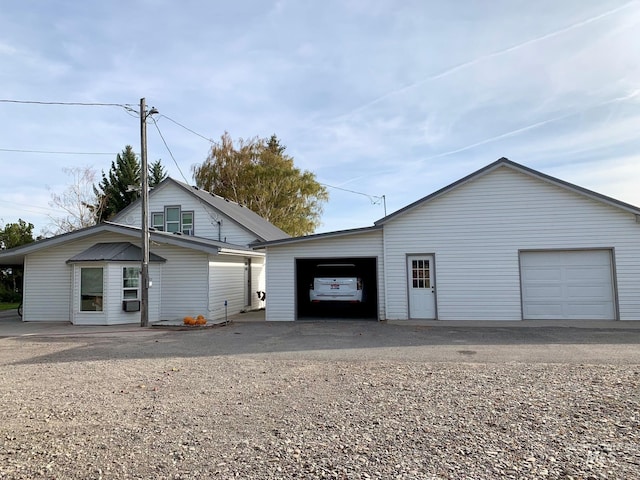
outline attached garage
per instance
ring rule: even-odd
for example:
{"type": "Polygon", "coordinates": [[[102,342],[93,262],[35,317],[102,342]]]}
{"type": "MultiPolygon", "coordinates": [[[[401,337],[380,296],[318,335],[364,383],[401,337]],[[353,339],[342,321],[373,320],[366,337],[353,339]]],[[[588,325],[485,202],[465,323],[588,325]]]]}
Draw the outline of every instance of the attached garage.
{"type": "Polygon", "coordinates": [[[329,258],[296,258],[296,284],[297,318],[302,319],[306,318],[371,319],[377,320],[378,299],[376,258],[350,257],[333,257],[329,258]],[[357,278],[361,292],[361,300],[356,302],[347,298],[342,301],[329,300],[325,301],[310,301],[310,289],[314,282],[314,278],[319,276],[326,277],[326,275],[343,276],[347,275],[357,278]]]}
{"type": "Polygon", "coordinates": [[[377,278],[377,319],[392,321],[506,321],[575,320],[640,321],[640,208],[613,199],[533,170],[503,158],[375,222],[372,227],[266,242],[259,246],[267,251],[267,320],[294,320],[314,315],[308,303],[309,268],[319,260],[350,261],[361,258],[368,263],[369,278],[377,278]]]}
{"type": "Polygon", "coordinates": [[[617,318],[616,312],[611,250],[601,250],[569,251],[524,251],[520,253],[523,318],[532,320],[547,319],[553,320],[564,319],[613,320],[617,318]]]}

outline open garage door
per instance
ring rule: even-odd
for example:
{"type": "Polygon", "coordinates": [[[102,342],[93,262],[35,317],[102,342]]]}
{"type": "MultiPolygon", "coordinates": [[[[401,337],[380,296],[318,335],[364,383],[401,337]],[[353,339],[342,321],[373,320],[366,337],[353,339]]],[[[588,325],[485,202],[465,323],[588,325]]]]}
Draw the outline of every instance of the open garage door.
{"type": "Polygon", "coordinates": [[[584,251],[554,251],[520,252],[523,319],[543,319],[614,320],[616,316],[615,309],[611,250],[588,250],[584,251]]]}
{"type": "Polygon", "coordinates": [[[296,287],[297,319],[314,318],[341,319],[368,319],[377,320],[378,312],[377,264],[376,258],[337,258],[322,258],[296,259],[296,287]],[[334,290],[335,295],[331,295],[332,286],[334,290]],[[337,294],[344,290],[344,295],[337,294]]]}

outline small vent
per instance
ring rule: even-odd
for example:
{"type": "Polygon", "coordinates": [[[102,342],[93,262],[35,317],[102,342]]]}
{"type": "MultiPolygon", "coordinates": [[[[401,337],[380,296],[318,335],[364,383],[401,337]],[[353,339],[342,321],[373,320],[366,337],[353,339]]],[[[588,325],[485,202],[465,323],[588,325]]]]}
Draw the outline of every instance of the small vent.
{"type": "Polygon", "coordinates": [[[128,225],[132,225],[134,224],[135,218],[133,215],[127,215],[125,218],[125,223],[128,225]]]}

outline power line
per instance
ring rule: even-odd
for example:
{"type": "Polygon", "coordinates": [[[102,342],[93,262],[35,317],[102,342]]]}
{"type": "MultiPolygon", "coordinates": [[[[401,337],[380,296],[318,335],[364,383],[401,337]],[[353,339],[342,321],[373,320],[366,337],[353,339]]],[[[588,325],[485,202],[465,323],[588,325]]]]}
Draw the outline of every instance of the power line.
{"type": "Polygon", "coordinates": [[[386,216],[386,195],[378,196],[371,195],[364,193],[360,192],[339,187],[334,186],[322,183],[320,185],[331,188],[367,197],[370,201],[372,205],[378,205],[382,204],[384,208],[385,216],[386,216]]]}
{"type": "Polygon", "coordinates": [[[322,183],[319,183],[322,185],[331,188],[343,191],[354,194],[356,194],[367,197],[368,198],[373,202],[371,203],[379,203],[383,196],[376,196],[343,188],[330,185],[322,183]]]}
{"type": "Polygon", "coordinates": [[[4,99],[0,99],[0,103],[28,104],[43,105],[53,105],[76,106],[115,106],[125,108],[135,106],[132,104],[107,103],[89,102],[64,102],[44,101],[22,100],[4,99]]]}
{"type": "Polygon", "coordinates": [[[165,115],[161,114],[158,116],[165,118],[175,124],[179,126],[189,132],[211,143],[216,144],[217,142],[191,129],[171,118],[165,115]]]}
{"type": "Polygon", "coordinates": [[[14,149],[0,148],[1,152],[26,153],[49,154],[79,155],[116,155],[111,152],[82,152],[60,151],[56,151],[34,150],[14,149]]]}
{"type": "Polygon", "coordinates": [[[179,165],[169,147],[157,124],[157,122],[154,117],[149,117],[153,122],[153,123],[157,130],[168,152],[175,164],[182,177],[185,182],[185,183],[189,184],[188,180],[187,180],[179,166],[179,165]]]}

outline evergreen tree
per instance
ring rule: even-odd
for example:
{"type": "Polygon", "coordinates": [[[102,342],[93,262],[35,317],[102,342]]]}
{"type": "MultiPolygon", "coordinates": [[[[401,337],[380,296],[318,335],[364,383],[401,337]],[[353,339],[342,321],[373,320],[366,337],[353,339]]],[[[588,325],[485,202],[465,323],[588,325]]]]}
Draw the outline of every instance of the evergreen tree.
{"type": "Polygon", "coordinates": [[[149,185],[151,189],[167,178],[167,174],[165,170],[163,165],[161,164],[161,160],[156,160],[158,161],[152,163],[149,167],[149,185]]]}
{"type": "Polygon", "coordinates": [[[140,175],[140,164],[136,157],[132,147],[128,144],[121,154],[117,154],[116,160],[111,163],[111,167],[108,173],[102,172],[102,179],[95,190],[98,200],[98,204],[96,207],[96,218],[98,222],[102,222],[111,218],[139,197],[140,175]]]}
{"type": "MultiPolygon", "coordinates": [[[[102,179],[94,189],[97,199],[97,203],[93,208],[98,222],[102,222],[110,219],[134,201],[140,196],[141,176],[141,166],[132,147],[127,145],[121,154],[118,154],[115,161],[111,163],[111,167],[108,173],[102,172],[102,179]]],[[[160,159],[149,166],[149,186],[154,187],[168,176],[160,159]]]]}

